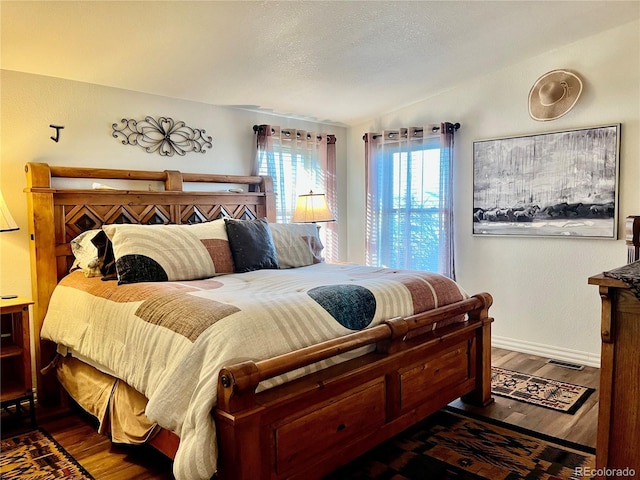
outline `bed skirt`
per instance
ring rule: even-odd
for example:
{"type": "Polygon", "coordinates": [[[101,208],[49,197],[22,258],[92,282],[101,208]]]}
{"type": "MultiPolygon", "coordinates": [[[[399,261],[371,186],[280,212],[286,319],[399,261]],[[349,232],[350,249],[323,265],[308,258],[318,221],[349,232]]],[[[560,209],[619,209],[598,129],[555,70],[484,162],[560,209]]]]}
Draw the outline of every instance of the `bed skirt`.
{"type": "Polygon", "coordinates": [[[86,363],[71,356],[60,356],[57,362],[56,374],[61,384],[74,401],[84,410],[97,419],[99,425],[98,432],[102,434],[109,435],[114,443],[135,444],[146,443],[158,433],[160,428],[157,424],[150,421],[144,413],[148,400],[143,395],[121,380],[109,375],[86,363]]]}

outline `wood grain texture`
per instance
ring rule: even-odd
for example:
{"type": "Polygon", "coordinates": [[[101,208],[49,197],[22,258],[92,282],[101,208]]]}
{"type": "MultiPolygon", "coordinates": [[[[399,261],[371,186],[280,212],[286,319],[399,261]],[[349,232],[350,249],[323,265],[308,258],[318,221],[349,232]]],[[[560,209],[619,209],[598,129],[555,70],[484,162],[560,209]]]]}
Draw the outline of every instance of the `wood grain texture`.
{"type": "Polygon", "coordinates": [[[2,361],[2,373],[0,393],[0,400],[4,402],[27,396],[32,396],[32,379],[30,337],[29,322],[29,307],[33,302],[27,298],[17,297],[13,299],[1,299],[0,304],[0,315],[2,315],[2,347],[0,354],[2,361]]]}
{"type": "Polygon", "coordinates": [[[597,389],[586,401],[584,405],[573,415],[560,412],[504,397],[494,396],[495,402],[484,408],[475,406],[456,400],[451,405],[466,411],[482,415],[558,438],[595,448],[596,444],[600,369],[586,366],[580,371],[573,370],[545,363],[549,359],[542,357],[493,347],[491,365],[529,374],[590,387],[597,389]]]}
{"type": "MultiPolygon", "coordinates": [[[[172,462],[153,448],[113,445],[107,437],[96,432],[97,425],[86,415],[76,410],[62,412],[40,410],[39,423],[98,480],[170,480],[174,478],[171,472],[172,462]]],[[[474,407],[456,400],[452,405],[516,425],[585,445],[595,446],[598,400],[597,391],[574,416],[497,396],[495,403],[485,408],[474,407]]],[[[546,358],[496,348],[492,348],[493,364],[500,367],[525,372],[587,386],[598,387],[599,369],[590,367],[577,371],[546,364],[546,358]]],[[[3,423],[2,438],[16,433],[3,423]]]]}
{"type": "Polygon", "coordinates": [[[140,446],[118,445],[112,444],[108,437],[97,433],[97,424],[87,415],[78,411],[74,413],[68,411],[58,416],[53,416],[42,422],[43,427],[97,480],[138,480],[169,480],[173,479],[171,460],[150,446],[140,446]]]}
{"type": "MultiPolygon", "coordinates": [[[[210,221],[225,216],[236,218],[266,218],[275,222],[275,200],[271,177],[231,175],[191,174],[174,171],[161,172],[57,166],[50,166],[44,163],[27,163],[26,168],[30,242],[32,289],[34,297],[33,318],[34,337],[38,338],[52,292],[60,279],[68,273],[73,261],[70,245],[71,240],[84,231],[99,228],[103,225],[115,223],[158,224],[181,224],[210,221]],[[166,190],[89,190],[85,188],[54,188],[52,182],[54,178],[73,179],[114,179],[132,181],[162,181],[166,190]],[[227,183],[254,186],[255,191],[239,194],[221,190],[227,183]],[[214,191],[183,191],[184,183],[197,183],[209,185],[214,191]]],[[[54,405],[60,403],[60,392],[56,380],[40,374],[41,369],[49,363],[55,353],[55,347],[49,342],[36,341],[34,351],[36,365],[39,402],[44,405],[54,405]]]]}
{"type": "Polygon", "coordinates": [[[589,284],[598,285],[602,303],[602,352],[601,356],[600,405],[598,420],[596,463],[598,469],[610,468],[617,469],[631,468],[640,473],[640,412],[638,408],[640,403],[640,301],[623,281],[615,281],[602,275],[589,277],[589,284]]]}
{"type": "MultiPolygon", "coordinates": [[[[475,365],[477,357],[473,346],[484,329],[489,327],[491,318],[480,318],[463,323],[451,325],[408,339],[402,337],[394,340],[403,345],[374,352],[317,372],[254,395],[263,362],[247,362],[222,370],[218,390],[218,407],[214,410],[219,442],[218,478],[239,480],[301,478],[319,478],[398,433],[446,405],[454,399],[478,390],[477,378],[471,373],[483,371],[483,366],[475,365]],[[347,430],[347,423],[332,421],[338,418],[349,418],[352,404],[363,404],[365,398],[359,393],[365,385],[380,385],[380,394],[367,395],[367,409],[385,414],[381,423],[354,422],[347,430]],[[295,452],[289,455],[279,456],[277,452],[289,452],[293,447],[280,432],[300,431],[299,425],[304,425],[308,435],[298,437],[295,452]],[[299,452],[316,451],[303,462],[298,460],[299,452]],[[339,438],[345,432],[340,449],[331,448],[335,438],[339,438]],[[336,437],[327,435],[326,422],[334,425],[336,437]]],[[[479,303],[474,311],[487,310],[483,300],[477,299],[479,303]]],[[[321,343],[317,351],[325,351],[321,343]]]]}

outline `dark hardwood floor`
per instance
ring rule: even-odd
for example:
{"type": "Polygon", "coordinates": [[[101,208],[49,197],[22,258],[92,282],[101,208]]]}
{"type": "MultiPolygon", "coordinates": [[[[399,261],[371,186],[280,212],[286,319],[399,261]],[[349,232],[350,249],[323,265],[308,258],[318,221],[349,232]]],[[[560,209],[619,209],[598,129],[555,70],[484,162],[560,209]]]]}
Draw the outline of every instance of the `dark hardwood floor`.
{"type": "MultiPolygon", "coordinates": [[[[87,414],[78,407],[58,412],[38,412],[38,426],[43,428],[97,480],[145,480],[152,479],[173,480],[171,460],[153,448],[145,445],[137,446],[112,444],[107,436],[97,433],[97,423],[93,417],[87,414]]],[[[2,439],[29,430],[27,421],[18,424],[14,419],[3,418],[2,439]]]]}
{"type": "MultiPolygon", "coordinates": [[[[96,425],[92,418],[74,410],[61,413],[49,412],[39,412],[39,424],[46,430],[88,471],[98,480],[161,479],[173,479],[171,461],[151,447],[118,445],[111,444],[108,438],[96,432],[96,425]]],[[[596,436],[598,392],[596,390],[574,416],[496,396],[493,404],[485,408],[471,407],[459,401],[452,402],[452,406],[563,439],[589,446],[595,447],[596,436]]],[[[546,364],[546,358],[494,348],[492,352],[492,365],[596,388],[599,382],[599,368],[586,367],[581,372],[546,364]]],[[[21,426],[3,421],[1,436],[6,438],[18,432],[21,426]]]]}
{"type": "Polygon", "coordinates": [[[596,444],[600,369],[592,367],[585,367],[580,371],[547,364],[547,358],[502,349],[492,348],[492,365],[498,367],[581,385],[596,389],[578,411],[572,415],[494,395],[495,402],[487,407],[480,408],[465,404],[459,400],[452,402],[452,406],[558,438],[595,448],[596,444]]]}

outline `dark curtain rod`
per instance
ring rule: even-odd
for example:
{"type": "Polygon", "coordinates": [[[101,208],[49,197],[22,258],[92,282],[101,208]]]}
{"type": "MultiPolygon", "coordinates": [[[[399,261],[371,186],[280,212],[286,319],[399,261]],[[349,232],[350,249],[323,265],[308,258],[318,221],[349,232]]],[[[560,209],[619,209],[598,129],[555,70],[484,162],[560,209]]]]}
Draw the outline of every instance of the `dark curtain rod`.
{"type": "MultiPolygon", "coordinates": [[[[450,134],[458,130],[461,126],[461,124],[457,122],[453,123],[445,122],[445,124],[449,130],[450,134]]],[[[434,133],[440,130],[440,127],[435,126],[432,128],[432,132],[434,133]]]]}
{"type": "MultiPolygon", "coordinates": [[[[453,133],[458,130],[461,126],[460,123],[452,123],[446,122],[445,124],[447,128],[449,133],[453,133]]],[[[440,130],[440,126],[434,126],[431,130],[432,133],[436,133],[440,130]]],[[[422,133],[424,129],[418,128],[414,130],[417,133],[422,133]]],[[[374,139],[378,138],[382,135],[378,134],[378,135],[375,134],[371,136],[374,139]]],[[[366,133],[363,137],[363,140],[366,140],[366,133]]]]}
{"type": "MultiPolygon", "coordinates": [[[[252,129],[256,135],[263,126],[258,125],[254,125],[252,129]]],[[[281,134],[282,133],[287,136],[291,136],[291,132],[288,130],[281,130],[281,134]]],[[[317,134],[316,139],[318,140],[322,140],[322,136],[317,134]]],[[[301,136],[299,132],[297,132],[296,135],[297,138],[300,138],[301,136]]],[[[307,139],[311,139],[311,134],[307,133],[307,139]]],[[[272,128],[270,133],[274,134],[276,130],[272,128]]]]}

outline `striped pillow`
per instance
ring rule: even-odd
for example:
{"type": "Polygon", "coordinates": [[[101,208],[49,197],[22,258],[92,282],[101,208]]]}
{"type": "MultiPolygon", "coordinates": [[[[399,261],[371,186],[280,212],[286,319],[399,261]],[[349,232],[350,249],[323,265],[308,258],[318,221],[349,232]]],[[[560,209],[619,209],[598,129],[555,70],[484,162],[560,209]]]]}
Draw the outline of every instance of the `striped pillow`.
{"type": "Polygon", "coordinates": [[[317,225],[312,223],[269,223],[278,260],[279,268],[292,268],[311,265],[317,263],[321,263],[323,260],[321,253],[324,247],[319,237],[317,225]]]}
{"type": "Polygon", "coordinates": [[[104,225],[103,229],[112,242],[119,284],[146,282],[191,280],[206,278],[227,273],[233,273],[234,267],[225,226],[224,218],[210,222],[190,225],[146,225],[124,224],[104,225]]]}

